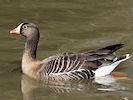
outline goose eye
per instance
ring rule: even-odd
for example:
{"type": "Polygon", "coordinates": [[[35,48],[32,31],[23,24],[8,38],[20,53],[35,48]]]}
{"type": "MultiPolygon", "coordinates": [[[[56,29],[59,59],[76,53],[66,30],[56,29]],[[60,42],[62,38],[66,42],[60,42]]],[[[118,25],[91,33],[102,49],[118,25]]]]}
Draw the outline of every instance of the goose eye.
{"type": "Polygon", "coordinates": [[[23,25],[22,28],[25,29],[28,27],[25,25],[23,25]]]}

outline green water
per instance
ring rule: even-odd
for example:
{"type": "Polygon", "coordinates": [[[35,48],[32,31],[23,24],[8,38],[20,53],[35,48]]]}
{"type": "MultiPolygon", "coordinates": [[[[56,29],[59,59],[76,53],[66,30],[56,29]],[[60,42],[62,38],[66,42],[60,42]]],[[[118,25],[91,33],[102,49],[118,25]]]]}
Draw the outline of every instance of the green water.
{"type": "MultiPolygon", "coordinates": [[[[66,100],[104,100],[133,100],[133,80],[120,81],[110,82],[110,75],[108,80],[105,80],[109,83],[103,82],[101,86],[96,82],[99,80],[90,80],[86,82],[69,82],[65,83],[61,82],[38,82],[25,76],[21,72],[21,62],[22,52],[24,44],[24,39],[22,36],[12,35],[9,34],[9,31],[14,28],[22,22],[31,22],[37,24],[39,27],[41,34],[38,51],[38,58],[43,59],[46,57],[59,53],[66,52],[81,52],[102,47],[109,45],[118,43],[122,43],[126,44],[124,48],[120,50],[116,53],[119,55],[127,53],[133,53],[133,15],[133,0],[1,0],[0,3],[0,98],[3,100],[66,100]]],[[[126,77],[133,78],[133,58],[121,63],[115,71],[127,73],[126,77]]]]}

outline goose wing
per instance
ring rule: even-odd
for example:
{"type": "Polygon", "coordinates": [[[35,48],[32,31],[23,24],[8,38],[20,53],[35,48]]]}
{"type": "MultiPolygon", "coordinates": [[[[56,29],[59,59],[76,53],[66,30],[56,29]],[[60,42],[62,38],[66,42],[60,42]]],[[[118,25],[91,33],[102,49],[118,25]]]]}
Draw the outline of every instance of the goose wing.
{"type": "Polygon", "coordinates": [[[43,61],[44,62],[38,73],[39,75],[43,76],[48,75],[52,75],[61,76],[69,74],[69,76],[80,76],[80,78],[89,78],[94,76],[94,74],[93,72],[101,66],[103,65],[110,64],[113,62],[116,57],[113,53],[114,52],[118,49],[122,47],[124,45],[122,44],[116,44],[118,45],[114,45],[106,47],[101,49],[90,51],[83,53],[65,53],[52,56],[48,58],[43,61]]]}

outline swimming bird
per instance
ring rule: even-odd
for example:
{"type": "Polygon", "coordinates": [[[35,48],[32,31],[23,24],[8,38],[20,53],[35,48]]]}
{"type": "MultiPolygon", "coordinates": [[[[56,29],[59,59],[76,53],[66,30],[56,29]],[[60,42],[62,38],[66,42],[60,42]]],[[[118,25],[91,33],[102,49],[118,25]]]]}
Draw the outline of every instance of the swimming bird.
{"type": "Polygon", "coordinates": [[[10,31],[11,34],[18,34],[24,36],[26,41],[25,42],[22,59],[22,72],[27,75],[33,78],[41,80],[49,79],[54,80],[72,80],[89,79],[97,77],[105,76],[109,74],[123,61],[124,61],[131,57],[129,56],[131,55],[127,54],[117,57],[116,56],[114,53],[114,52],[123,47],[124,44],[118,44],[112,45],[95,50],[93,50],[81,53],[74,53],[76,52],[71,53],[67,53],[57,54],[44,59],[44,60],[41,61],[37,59],[36,54],[38,44],[40,36],[39,29],[35,24],[31,23],[21,23],[18,27],[10,31]]]}

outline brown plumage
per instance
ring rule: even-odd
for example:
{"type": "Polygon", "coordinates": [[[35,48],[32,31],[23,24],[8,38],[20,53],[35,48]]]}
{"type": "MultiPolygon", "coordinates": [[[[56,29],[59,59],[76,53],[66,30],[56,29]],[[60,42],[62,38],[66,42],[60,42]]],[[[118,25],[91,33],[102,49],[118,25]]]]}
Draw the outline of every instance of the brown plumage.
{"type": "MultiPolygon", "coordinates": [[[[113,54],[115,51],[123,47],[124,44],[118,44],[109,46],[99,49],[90,51],[83,53],[66,53],[54,55],[47,58],[42,61],[37,60],[36,56],[36,52],[40,34],[39,35],[39,30],[37,26],[35,24],[29,23],[22,23],[15,29],[11,31],[10,32],[10,33],[15,34],[19,34],[23,35],[26,39],[23,55],[22,62],[22,72],[29,76],[38,79],[43,79],[62,80],[69,80],[88,79],[93,78],[94,76],[98,74],[99,76],[99,69],[106,65],[109,66],[116,63],[117,66],[120,62],[125,60],[129,58],[129,55],[125,55],[118,58],[113,54]]],[[[107,73],[108,75],[112,70],[107,73]]]]}

